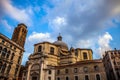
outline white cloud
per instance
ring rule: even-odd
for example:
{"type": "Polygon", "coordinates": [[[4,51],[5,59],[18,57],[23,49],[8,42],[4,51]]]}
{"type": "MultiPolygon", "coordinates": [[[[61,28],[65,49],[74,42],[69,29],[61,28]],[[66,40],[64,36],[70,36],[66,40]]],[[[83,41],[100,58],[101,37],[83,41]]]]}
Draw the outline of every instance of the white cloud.
{"type": "Polygon", "coordinates": [[[4,26],[5,28],[6,26],[7,31],[11,31],[12,29],[12,27],[8,24],[7,20],[0,20],[0,21],[4,26]]]}
{"type": "Polygon", "coordinates": [[[105,52],[106,51],[111,49],[110,42],[112,40],[112,36],[107,32],[105,34],[99,37],[98,42],[99,47],[98,50],[99,55],[102,57],[102,56],[105,52]]]}
{"type": "Polygon", "coordinates": [[[69,36],[70,34],[75,40],[84,39],[88,39],[92,37],[98,36],[101,31],[107,28],[111,28],[111,26],[114,26],[114,23],[112,23],[112,18],[118,16],[116,15],[120,15],[120,8],[119,10],[120,4],[119,6],[120,0],[102,0],[88,0],[90,1],[82,0],[63,0],[55,1],[57,0],[52,0],[54,7],[52,8],[46,9],[47,11],[47,18],[50,24],[49,26],[54,30],[52,31],[60,32],[66,35],[65,37],[69,36]],[[64,23],[65,21],[65,25],[61,24],[61,22],[64,23]],[[60,17],[60,19],[58,18],[56,17],[60,17]]]}
{"type": "Polygon", "coordinates": [[[57,17],[53,20],[53,24],[54,23],[57,25],[61,25],[66,24],[65,19],[62,17],[57,17]]]}
{"type": "Polygon", "coordinates": [[[66,19],[63,17],[62,17],[56,16],[58,17],[54,17],[56,18],[51,21],[49,21],[49,24],[50,26],[53,30],[59,32],[57,31],[61,31],[59,30],[64,27],[66,24],[66,19]],[[56,27],[56,25],[57,25],[57,26],[56,27]]]}
{"type": "Polygon", "coordinates": [[[88,40],[81,40],[77,41],[76,47],[77,45],[77,47],[86,48],[92,48],[94,45],[95,47],[96,41],[95,39],[90,39],[88,40]],[[93,42],[94,40],[94,44],[93,42]]]}
{"type": "Polygon", "coordinates": [[[53,41],[51,38],[50,33],[40,33],[34,32],[28,37],[28,41],[31,42],[36,42],[49,41],[53,41]]]}
{"type": "Polygon", "coordinates": [[[3,13],[7,14],[8,15],[12,18],[18,21],[19,22],[24,22],[26,24],[30,25],[31,23],[31,21],[29,13],[33,13],[31,11],[33,10],[29,10],[32,8],[20,9],[12,5],[12,2],[9,0],[1,0],[0,3],[1,6],[0,6],[2,9],[3,13]]]}

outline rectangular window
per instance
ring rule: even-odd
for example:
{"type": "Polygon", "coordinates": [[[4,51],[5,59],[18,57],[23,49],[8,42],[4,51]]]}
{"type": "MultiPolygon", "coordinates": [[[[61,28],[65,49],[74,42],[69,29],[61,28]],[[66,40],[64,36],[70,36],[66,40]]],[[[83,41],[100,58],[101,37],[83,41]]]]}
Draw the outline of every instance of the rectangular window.
{"type": "Polygon", "coordinates": [[[77,68],[74,68],[74,73],[77,73],[77,68]]]}
{"type": "Polygon", "coordinates": [[[12,61],[14,57],[14,53],[12,53],[11,59],[12,61]]]}
{"type": "Polygon", "coordinates": [[[51,77],[49,75],[48,80],[51,80],[51,77]]]}
{"type": "Polygon", "coordinates": [[[85,52],[83,52],[83,58],[85,59],[89,59],[87,57],[87,53],[85,52]]]}
{"type": "Polygon", "coordinates": [[[50,47],[50,53],[53,54],[54,54],[54,48],[52,47],[50,47]]]}
{"type": "Polygon", "coordinates": [[[60,70],[57,70],[57,74],[60,74],[60,70]]]}
{"type": "Polygon", "coordinates": [[[52,73],[51,70],[48,70],[48,74],[51,74],[52,73]]]}
{"type": "Polygon", "coordinates": [[[75,56],[78,56],[78,52],[76,50],[75,52],[75,56]]]}
{"type": "Polygon", "coordinates": [[[32,77],[32,80],[37,80],[37,77],[32,77]]]}
{"type": "Polygon", "coordinates": [[[85,75],[85,80],[89,80],[89,79],[88,75],[85,75]]]}
{"type": "Polygon", "coordinates": [[[65,73],[67,74],[69,72],[68,69],[65,69],[65,73]]]}
{"type": "Polygon", "coordinates": [[[78,75],[77,77],[76,75],[74,80],[78,80],[78,75]]]}
{"type": "Polygon", "coordinates": [[[38,48],[38,52],[41,52],[42,50],[42,46],[39,46],[38,48]]]}

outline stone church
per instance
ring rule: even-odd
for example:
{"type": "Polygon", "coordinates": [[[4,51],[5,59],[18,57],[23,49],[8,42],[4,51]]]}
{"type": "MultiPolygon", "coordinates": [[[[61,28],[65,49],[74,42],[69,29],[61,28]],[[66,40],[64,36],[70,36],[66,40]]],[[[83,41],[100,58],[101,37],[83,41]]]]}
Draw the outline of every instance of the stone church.
{"type": "Polygon", "coordinates": [[[93,60],[93,53],[91,49],[87,49],[77,48],[76,49],[72,47],[69,49],[67,44],[66,43],[62,41],[62,37],[60,34],[57,38],[57,41],[53,42],[54,43],[48,42],[42,42],[35,44],[34,45],[34,52],[29,56],[29,60],[26,63],[24,71],[22,76],[22,80],[107,80],[105,71],[103,63],[101,59],[99,59],[93,60]]]}

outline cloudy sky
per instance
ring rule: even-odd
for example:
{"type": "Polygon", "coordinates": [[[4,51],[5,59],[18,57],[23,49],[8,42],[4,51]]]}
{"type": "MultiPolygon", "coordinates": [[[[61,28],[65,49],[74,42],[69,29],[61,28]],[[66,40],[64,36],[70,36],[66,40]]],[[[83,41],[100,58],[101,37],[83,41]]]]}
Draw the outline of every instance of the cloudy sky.
{"type": "Polygon", "coordinates": [[[14,29],[17,25],[17,24],[22,23],[26,24],[28,28],[28,32],[25,47],[26,53],[25,51],[22,63],[24,65],[28,57],[31,53],[33,53],[34,46],[32,46],[36,43],[44,41],[48,41],[52,42],[56,41],[56,38],[60,32],[63,38],[63,41],[67,43],[70,49],[71,46],[75,48],[89,48],[93,50],[93,55],[94,59],[99,58],[101,58],[104,53],[104,51],[113,49],[115,48],[120,49],[120,0],[0,0],[0,33],[1,33],[5,35],[11,39],[12,34],[14,29]]]}

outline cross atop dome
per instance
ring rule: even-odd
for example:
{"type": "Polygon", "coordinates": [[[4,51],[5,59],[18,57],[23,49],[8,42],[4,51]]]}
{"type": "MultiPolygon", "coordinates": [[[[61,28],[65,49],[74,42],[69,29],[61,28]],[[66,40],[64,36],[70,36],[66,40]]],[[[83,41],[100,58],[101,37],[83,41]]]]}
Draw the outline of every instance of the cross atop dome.
{"type": "Polygon", "coordinates": [[[59,34],[58,38],[57,36],[58,41],[62,41],[62,37],[60,33],[59,34]]]}

